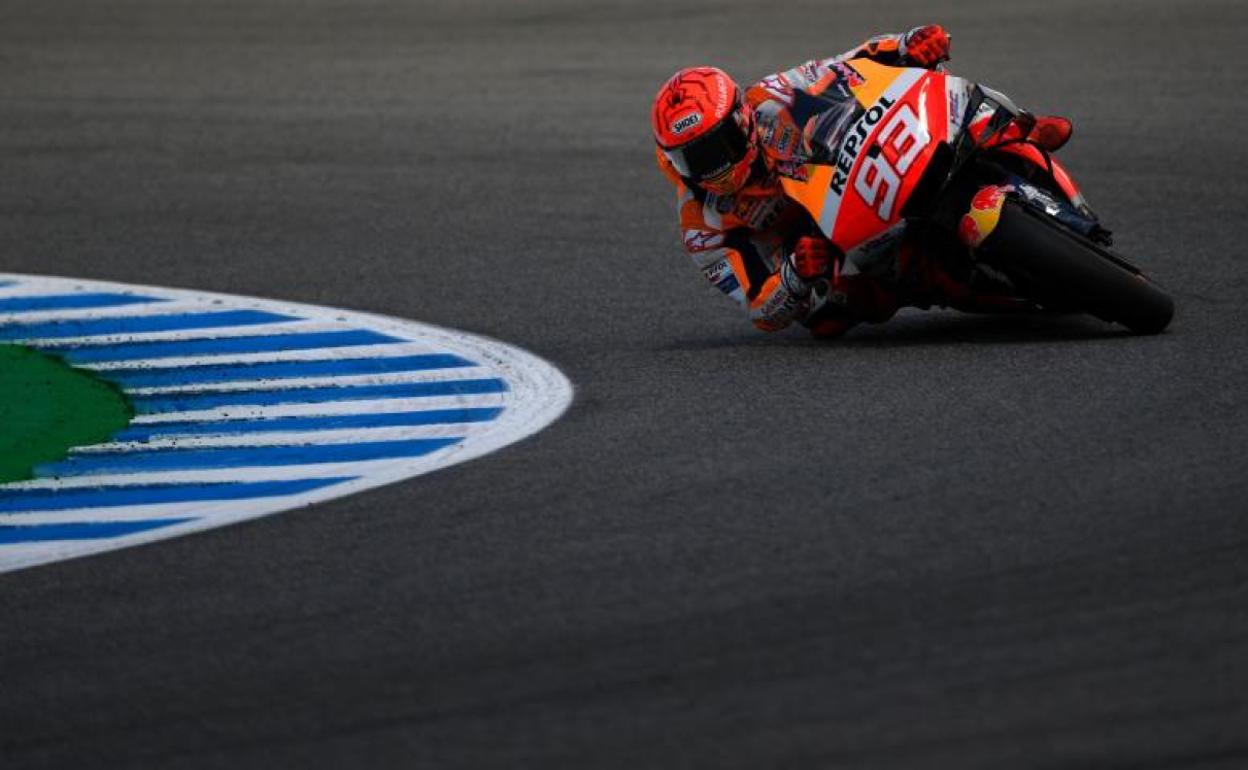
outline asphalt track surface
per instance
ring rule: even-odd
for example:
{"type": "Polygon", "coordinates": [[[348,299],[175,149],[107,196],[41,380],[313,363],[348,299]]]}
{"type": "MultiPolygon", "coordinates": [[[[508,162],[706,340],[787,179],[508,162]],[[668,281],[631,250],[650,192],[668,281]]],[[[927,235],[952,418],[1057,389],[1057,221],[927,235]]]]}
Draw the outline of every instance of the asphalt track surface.
{"type": "Polygon", "coordinates": [[[566,418],[534,438],[477,461],[340,501],[170,542],[0,576],[0,763],[5,767],[717,767],[1200,768],[1248,766],[1248,264],[1243,255],[1248,75],[1241,62],[1248,7],[1229,2],[892,3],[881,9],[814,1],[765,14],[760,3],[483,3],[8,0],[0,7],[0,263],[6,269],[251,294],[387,313],[500,337],[556,362],[578,387],[566,418]],[[745,80],[932,18],[953,30],[956,71],[1007,91],[1038,112],[1065,112],[1078,130],[1064,156],[1123,248],[1175,292],[1180,312],[1167,335],[1134,339],[1092,320],[909,314],[833,344],[755,333],[680,255],[670,193],[651,164],[646,110],[659,81],[683,63],[717,62],[745,80]]]}

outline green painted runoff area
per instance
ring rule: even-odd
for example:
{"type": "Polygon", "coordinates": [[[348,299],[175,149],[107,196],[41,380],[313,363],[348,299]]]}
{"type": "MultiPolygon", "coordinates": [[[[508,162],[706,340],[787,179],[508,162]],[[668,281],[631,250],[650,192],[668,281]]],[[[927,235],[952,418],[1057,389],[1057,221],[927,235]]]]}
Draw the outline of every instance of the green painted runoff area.
{"type": "Polygon", "coordinates": [[[86,371],[73,368],[58,358],[16,345],[0,345],[0,483],[29,479],[36,465],[63,459],[72,447],[104,442],[128,424],[134,412],[119,389],[86,371]]]}

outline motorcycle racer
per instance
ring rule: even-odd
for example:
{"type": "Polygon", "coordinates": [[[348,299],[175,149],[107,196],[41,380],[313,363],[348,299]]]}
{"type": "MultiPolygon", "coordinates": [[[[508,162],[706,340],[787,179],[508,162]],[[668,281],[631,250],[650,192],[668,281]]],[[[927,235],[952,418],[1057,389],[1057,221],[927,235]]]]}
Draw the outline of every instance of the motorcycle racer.
{"type": "MultiPolygon", "coordinates": [[[[784,197],[780,177],[799,178],[810,151],[810,133],[817,123],[849,119],[855,103],[850,87],[862,81],[849,60],[864,57],[885,65],[933,68],[949,58],[950,38],[941,25],[931,24],[900,34],[879,35],[840,56],[809,61],[792,69],[765,77],[742,92],[727,74],[713,66],[681,69],[661,87],[655,99],[651,118],[659,168],[676,189],[685,252],[713,285],[745,307],[755,327],[772,332],[800,321],[819,337],[839,335],[859,321],[886,321],[908,297],[899,297],[895,285],[864,274],[847,275],[836,251],[805,212],[784,197]]],[[[897,259],[899,276],[939,296],[966,299],[970,290],[943,273],[903,240],[897,259]]],[[[1049,150],[1056,150],[1070,137],[1070,123],[1060,118],[1040,118],[1032,134],[1049,150]]]]}

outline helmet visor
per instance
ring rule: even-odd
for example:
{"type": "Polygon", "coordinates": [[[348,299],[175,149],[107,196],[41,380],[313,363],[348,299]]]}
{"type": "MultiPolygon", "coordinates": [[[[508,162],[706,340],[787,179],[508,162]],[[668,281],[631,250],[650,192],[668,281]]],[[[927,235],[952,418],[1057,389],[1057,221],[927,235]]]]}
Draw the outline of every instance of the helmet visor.
{"type": "Polygon", "coordinates": [[[689,143],[673,149],[662,149],[679,174],[696,182],[710,180],[728,171],[745,157],[749,148],[749,138],[735,118],[736,108],[708,133],[689,143]]]}

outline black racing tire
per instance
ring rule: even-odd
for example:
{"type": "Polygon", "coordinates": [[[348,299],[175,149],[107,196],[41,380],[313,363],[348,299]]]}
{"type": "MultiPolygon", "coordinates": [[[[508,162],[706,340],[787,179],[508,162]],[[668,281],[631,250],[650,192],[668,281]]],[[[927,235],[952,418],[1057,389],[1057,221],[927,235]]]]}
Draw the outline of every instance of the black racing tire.
{"type": "Polygon", "coordinates": [[[1162,333],[1174,315],[1174,300],[1139,270],[1122,258],[1014,199],[1007,199],[996,227],[980,249],[980,257],[1009,276],[1026,296],[1045,306],[1085,311],[1106,321],[1120,323],[1138,335],[1162,333]]]}

